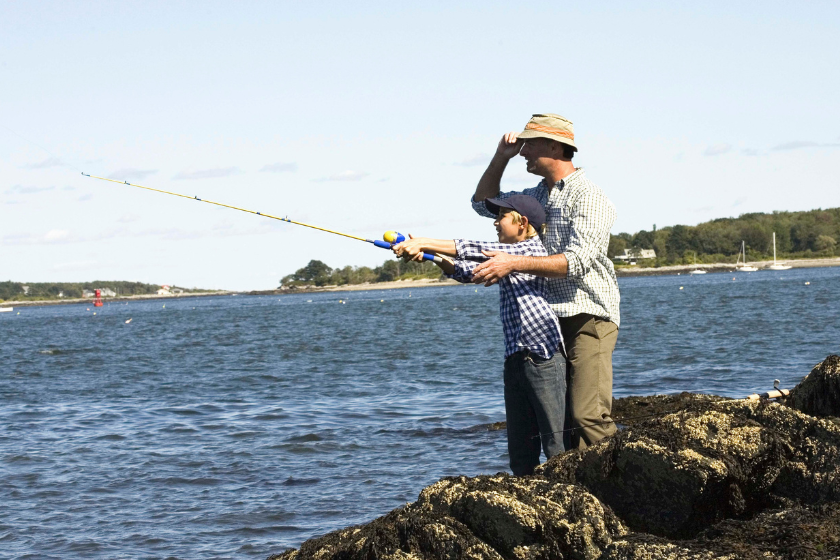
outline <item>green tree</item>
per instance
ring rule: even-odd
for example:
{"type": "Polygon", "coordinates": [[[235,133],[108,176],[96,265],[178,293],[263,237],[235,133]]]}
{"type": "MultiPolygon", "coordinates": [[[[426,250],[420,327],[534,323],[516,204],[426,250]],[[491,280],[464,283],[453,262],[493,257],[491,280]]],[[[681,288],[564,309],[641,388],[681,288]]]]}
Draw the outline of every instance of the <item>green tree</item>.
{"type": "Polygon", "coordinates": [[[618,255],[623,255],[624,251],[627,247],[628,243],[626,239],[619,236],[611,235],[610,238],[607,254],[608,258],[614,258],[618,255]]]}

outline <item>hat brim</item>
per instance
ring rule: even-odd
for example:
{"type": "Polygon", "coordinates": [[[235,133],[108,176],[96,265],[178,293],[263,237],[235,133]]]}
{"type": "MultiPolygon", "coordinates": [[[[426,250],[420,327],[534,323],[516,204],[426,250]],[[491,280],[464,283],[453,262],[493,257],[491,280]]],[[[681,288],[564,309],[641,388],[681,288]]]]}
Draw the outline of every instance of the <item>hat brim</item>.
{"type": "Polygon", "coordinates": [[[484,204],[486,209],[497,217],[501,208],[512,209],[512,206],[505,204],[502,199],[489,198],[484,200],[484,204]]]}
{"type": "Polygon", "coordinates": [[[572,147],[576,151],[578,151],[574,141],[560,136],[535,130],[528,129],[518,134],[517,139],[544,138],[565,144],[572,147]]]}

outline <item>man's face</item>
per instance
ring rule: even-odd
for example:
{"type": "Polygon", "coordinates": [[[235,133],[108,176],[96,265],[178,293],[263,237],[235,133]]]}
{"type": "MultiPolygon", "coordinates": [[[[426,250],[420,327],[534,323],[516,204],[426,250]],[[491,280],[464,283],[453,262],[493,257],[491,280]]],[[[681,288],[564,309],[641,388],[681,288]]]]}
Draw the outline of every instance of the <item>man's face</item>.
{"type": "Polygon", "coordinates": [[[519,154],[526,159],[526,170],[530,173],[543,176],[548,172],[550,162],[557,159],[562,152],[562,147],[559,147],[557,142],[544,138],[532,138],[524,140],[524,144],[519,154]]]}

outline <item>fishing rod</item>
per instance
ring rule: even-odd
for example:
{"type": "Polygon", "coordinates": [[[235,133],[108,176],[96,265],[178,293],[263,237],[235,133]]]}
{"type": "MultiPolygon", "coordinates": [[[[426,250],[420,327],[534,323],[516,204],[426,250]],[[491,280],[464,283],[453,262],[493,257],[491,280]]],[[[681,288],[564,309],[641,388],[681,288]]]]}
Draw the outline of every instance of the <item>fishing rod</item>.
{"type": "MultiPolygon", "coordinates": [[[[177,193],[117,180],[92,175],[82,172],[82,176],[120,184],[193,200],[245,212],[280,221],[294,224],[370,243],[384,249],[390,249],[395,245],[406,240],[404,235],[395,231],[388,231],[383,234],[383,240],[368,239],[305,223],[292,220],[287,217],[280,217],[201,198],[177,193]]],[[[438,255],[423,253],[423,260],[440,263],[444,260],[438,255]]]]}

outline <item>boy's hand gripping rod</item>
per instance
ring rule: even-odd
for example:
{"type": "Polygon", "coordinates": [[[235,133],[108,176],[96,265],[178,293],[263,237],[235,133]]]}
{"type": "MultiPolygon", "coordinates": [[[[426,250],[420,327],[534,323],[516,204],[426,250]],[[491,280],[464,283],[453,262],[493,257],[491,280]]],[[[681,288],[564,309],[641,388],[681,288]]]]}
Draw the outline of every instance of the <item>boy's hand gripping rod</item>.
{"type": "MultiPolygon", "coordinates": [[[[130,183],[126,181],[121,181],[95,176],[82,172],[82,175],[87,177],[120,184],[194,200],[249,213],[268,218],[303,226],[346,237],[367,242],[384,249],[390,249],[395,245],[407,239],[403,235],[394,231],[388,231],[383,236],[384,240],[372,240],[292,220],[287,217],[283,218],[260,212],[237,207],[201,198],[197,196],[190,196],[130,183]]],[[[439,263],[443,261],[440,256],[427,253],[423,253],[423,260],[427,260],[439,263]]]]}

